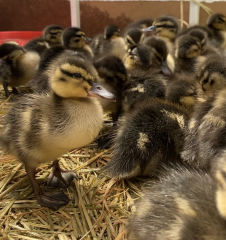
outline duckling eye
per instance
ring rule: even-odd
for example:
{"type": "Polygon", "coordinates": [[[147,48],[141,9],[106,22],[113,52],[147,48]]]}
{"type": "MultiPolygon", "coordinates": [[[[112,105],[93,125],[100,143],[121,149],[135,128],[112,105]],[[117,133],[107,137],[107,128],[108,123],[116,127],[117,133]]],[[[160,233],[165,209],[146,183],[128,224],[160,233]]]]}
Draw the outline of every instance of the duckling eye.
{"type": "Polygon", "coordinates": [[[203,82],[203,84],[206,84],[208,81],[208,79],[205,79],[203,82]]]}
{"type": "Polygon", "coordinates": [[[75,42],[79,42],[79,39],[76,39],[75,42]]]}
{"type": "Polygon", "coordinates": [[[76,78],[82,78],[82,75],[79,73],[77,72],[73,74],[73,77],[76,78]]]}

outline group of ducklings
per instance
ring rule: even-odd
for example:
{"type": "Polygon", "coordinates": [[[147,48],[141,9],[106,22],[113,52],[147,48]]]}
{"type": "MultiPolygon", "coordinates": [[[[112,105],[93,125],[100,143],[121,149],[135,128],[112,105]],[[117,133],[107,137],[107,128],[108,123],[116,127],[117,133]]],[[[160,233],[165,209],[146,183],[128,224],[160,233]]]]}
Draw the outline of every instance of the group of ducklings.
{"type": "Polygon", "coordinates": [[[206,26],[194,26],[180,31],[178,20],[170,15],[161,16],[154,20],[146,19],[129,25],[121,36],[119,27],[113,25],[107,26],[102,34],[97,36],[91,41],[80,28],[64,28],[53,25],[44,29],[42,38],[34,39],[22,47],[14,42],[3,43],[0,47],[0,78],[7,98],[10,94],[7,86],[13,87],[13,93],[17,92],[16,87],[27,83],[34,92],[21,97],[13,106],[5,118],[0,141],[3,150],[14,155],[23,162],[38,202],[43,206],[56,209],[68,203],[68,197],[61,191],[49,192],[41,189],[35,179],[35,170],[38,164],[53,161],[53,168],[47,182],[49,186],[68,187],[73,178],[78,178],[76,172],[61,170],[57,158],[70,150],[87,145],[95,139],[102,128],[103,112],[109,112],[114,124],[109,136],[104,140],[113,147],[111,159],[102,170],[110,176],[116,178],[129,178],[140,176],[161,178],[156,182],[148,182],[144,195],[137,205],[137,210],[128,223],[128,240],[155,239],[181,240],[186,239],[220,240],[226,239],[226,166],[226,115],[225,107],[226,91],[226,65],[224,61],[226,42],[226,17],[221,14],[213,14],[207,21],[206,26]]]}

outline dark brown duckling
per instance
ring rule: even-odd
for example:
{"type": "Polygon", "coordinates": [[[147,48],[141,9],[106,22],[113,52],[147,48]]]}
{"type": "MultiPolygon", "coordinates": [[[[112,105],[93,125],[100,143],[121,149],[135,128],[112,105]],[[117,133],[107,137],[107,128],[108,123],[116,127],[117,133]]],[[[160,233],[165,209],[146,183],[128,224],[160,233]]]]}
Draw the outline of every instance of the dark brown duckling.
{"type": "Polygon", "coordinates": [[[181,154],[182,158],[186,161],[191,165],[197,167],[202,167],[208,169],[210,168],[212,163],[218,154],[220,152],[225,149],[226,145],[225,143],[226,131],[226,113],[225,105],[226,95],[226,87],[223,90],[213,93],[201,102],[195,109],[194,115],[190,120],[188,126],[188,130],[183,150],[181,154]]]}
{"type": "Polygon", "coordinates": [[[145,37],[144,33],[141,29],[137,28],[132,28],[128,30],[127,30],[125,34],[124,35],[125,42],[127,46],[127,50],[128,49],[133,46],[143,42],[145,37]]]}
{"type": "Polygon", "coordinates": [[[122,95],[125,87],[127,83],[127,72],[125,67],[121,59],[115,56],[106,56],[108,57],[104,57],[100,60],[94,63],[94,65],[96,68],[100,77],[100,84],[116,96],[116,102],[111,102],[107,100],[103,99],[98,99],[101,104],[105,112],[110,112],[112,117],[113,123],[117,122],[118,118],[122,111],[122,95]]]}
{"type": "Polygon", "coordinates": [[[14,92],[17,92],[15,87],[17,87],[21,85],[26,85],[34,76],[38,67],[40,61],[40,57],[36,52],[30,51],[25,51],[25,49],[18,45],[13,42],[5,42],[7,43],[3,43],[0,47],[0,57],[2,60],[1,76],[5,76],[4,77],[0,77],[5,91],[5,95],[9,98],[10,93],[8,90],[8,86],[11,86],[14,90],[14,92]],[[6,71],[5,73],[3,72],[6,71]]]}
{"type": "Polygon", "coordinates": [[[106,173],[112,177],[119,178],[129,178],[137,176],[152,176],[158,173],[158,171],[162,169],[163,165],[170,165],[175,162],[181,162],[180,153],[184,144],[185,128],[189,119],[189,114],[187,110],[179,106],[169,102],[158,99],[151,98],[143,102],[138,105],[127,115],[123,117],[122,122],[119,122],[117,133],[113,140],[113,150],[111,159],[103,169],[106,173]]]}
{"type": "Polygon", "coordinates": [[[157,37],[149,37],[144,40],[144,44],[150,47],[153,53],[152,60],[152,67],[156,66],[157,67],[161,67],[163,74],[170,76],[174,70],[175,66],[175,64],[173,58],[170,58],[169,56],[167,47],[165,42],[159,38],[157,37]]]}
{"type": "Polygon", "coordinates": [[[208,94],[214,91],[217,91],[222,89],[226,87],[226,66],[224,61],[220,58],[215,56],[216,57],[207,58],[200,66],[197,72],[197,79],[201,86],[204,92],[204,93],[208,94]]]}
{"type": "Polygon", "coordinates": [[[104,56],[109,55],[113,55],[120,58],[122,60],[123,60],[126,52],[126,45],[124,40],[121,36],[119,27],[114,25],[110,25],[105,28],[104,33],[99,35],[94,38],[90,46],[91,46],[93,52],[95,57],[97,60],[104,56]]]}
{"type": "Polygon", "coordinates": [[[136,205],[136,211],[129,221],[128,226],[128,240],[139,240],[148,239],[157,240],[161,239],[168,240],[183,240],[187,239],[191,240],[205,240],[209,239],[214,240],[224,240],[226,237],[226,213],[225,208],[226,186],[226,172],[225,155],[224,158],[224,164],[218,167],[214,176],[212,178],[208,173],[181,168],[169,172],[157,182],[149,182],[146,186],[144,195],[136,205]]]}
{"type": "Polygon", "coordinates": [[[64,28],[58,25],[49,25],[51,26],[47,26],[43,31],[43,39],[47,41],[50,47],[57,46],[62,46],[62,36],[64,28]]]}

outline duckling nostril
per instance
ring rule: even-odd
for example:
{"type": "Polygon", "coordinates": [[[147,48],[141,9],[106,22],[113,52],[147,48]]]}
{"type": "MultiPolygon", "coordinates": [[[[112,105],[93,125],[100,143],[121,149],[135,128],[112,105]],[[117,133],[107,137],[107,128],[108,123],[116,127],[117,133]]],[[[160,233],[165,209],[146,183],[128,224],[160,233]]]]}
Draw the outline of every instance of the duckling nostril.
{"type": "Polygon", "coordinates": [[[97,87],[98,90],[102,90],[102,88],[101,87],[97,87]]]}

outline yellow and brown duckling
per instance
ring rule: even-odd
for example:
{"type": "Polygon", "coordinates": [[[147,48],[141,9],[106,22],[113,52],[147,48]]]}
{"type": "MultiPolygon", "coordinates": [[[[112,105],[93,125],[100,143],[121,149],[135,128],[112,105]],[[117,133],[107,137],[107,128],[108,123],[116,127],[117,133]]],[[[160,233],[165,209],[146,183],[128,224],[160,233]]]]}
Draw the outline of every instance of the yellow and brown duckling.
{"type": "Polygon", "coordinates": [[[173,43],[178,33],[179,29],[179,25],[178,21],[175,17],[168,15],[158,17],[153,23],[152,26],[149,27],[143,30],[145,32],[152,32],[154,31],[156,36],[160,37],[162,39],[166,42],[168,50],[170,54],[173,54],[173,43]]]}
{"type": "Polygon", "coordinates": [[[225,102],[226,96],[226,87],[223,90],[213,93],[205,98],[199,103],[197,103],[194,113],[188,124],[187,137],[186,135],[185,145],[181,154],[182,158],[191,165],[197,167],[202,167],[208,169],[210,168],[212,163],[220,151],[226,149],[225,139],[226,135],[226,120],[225,122],[226,114],[225,102]]]}
{"type": "Polygon", "coordinates": [[[36,52],[30,51],[25,51],[25,49],[18,45],[13,42],[5,42],[7,43],[3,43],[0,47],[0,57],[2,60],[1,76],[0,76],[7,98],[10,94],[8,90],[8,86],[13,87],[15,93],[16,90],[15,87],[17,87],[21,85],[25,85],[33,78],[38,67],[40,61],[40,57],[36,52]],[[2,78],[2,76],[6,76],[7,74],[7,78],[5,77],[2,78]],[[5,74],[4,71],[8,71],[5,74]]]}
{"type": "Polygon", "coordinates": [[[194,239],[205,240],[209,239],[214,240],[224,240],[226,237],[226,212],[225,208],[226,186],[226,171],[225,154],[221,160],[225,162],[217,166],[213,176],[201,171],[189,170],[184,168],[180,168],[171,171],[161,178],[159,182],[151,182],[147,183],[143,196],[136,205],[136,211],[129,221],[128,226],[128,240],[139,240],[148,239],[157,240],[161,239],[168,240],[175,240],[194,239]]]}
{"type": "Polygon", "coordinates": [[[144,69],[148,70],[152,66],[153,56],[154,56],[152,50],[147,46],[143,44],[139,44],[129,48],[127,54],[125,58],[125,63],[124,61],[125,66],[128,70],[131,69],[136,69],[141,68],[139,69],[144,69]]]}
{"type": "Polygon", "coordinates": [[[91,44],[91,47],[93,51],[96,60],[104,56],[109,55],[113,55],[123,60],[125,55],[126,49],[126,45],[124,40],[121,36],[119,27],[114,25],[110,25],[105,28],[104,33],[99,35],[94,38],[91,44]]]}
{"type": "Polygon", "coordinates": [[[53,161],[53,169],[48,180],[48,185],[60,187],[68,187],[72,179],[77,177],[76,173],[67,171],[60,169],[57,158],[71,150],[77,148],[84,146],[92,142],[97,136],[102,127],[103,117],[102,108],[99,103],[94,97],[101,97],[114,100],[115,96],[107,91],[97,82],[99,78],[95,69],[91,63],[77,56],[75,52],[71,52],[65,51],[64,56],[60,56],[51,63],[47,69],[49,82],[51,90],[48,94],[32,94],[25,97],[12,107],[5,119],[4,128],[1,134],[1,146],[3,150],[17,157],[25,166],[26,171],[31,182],[36,197],[41,206],[57,209],[70,201],[65,194],[59,191],[53,192],[44,191],[40,188],[35,179],[35,168],[40,164],[53,161]]]}
{"type": "Polygon", "coordinates": [[[226,66],[224,62],[221,58],[217,57],[213,57],[211,58],[207,58],[200,66],[200,67],[197,72],[197,79],[201,86],[204,92],[204,93],[208,94],[214,91],[217,91],[222,89],[226,87],[226,66]]]}
{"type": "Polygon", "coordinates": [[[144,44],[150,47],[152,52],[153,52],[152,61],[152,67],[156,66],[157,67],[161,67],[161,69],[164,75],[170,76],[174,70],[175,64],[173,59],[172,58],[168,58],[168,50],[165,42],[159,38],[157,37],[149,37],[144,40],[144,44]]]}
{"type": "Polygon", "coordinates": [[[127,31],[126,32],[124,36],[125,42],[127,46],[127,50],[128,49],[133,46],[143,42],[145,37],[144,33],[141,29],[137,28],[132,28],[127,31]]]}
{"type": "Polygon", "coordinates": [[[191,112],[193,112],[196,99],[201,92],[200,88],[197,82],[192,79],[191,78],[181,74],[179,75],[174,77],[174,80],[168,82],[166,90],[166,100],[179,105],[183,107],[191,112]]]}
{"type": "Polygon", "coordinates": [[[187,110],[175,104],[158,99],[151,98],[139,104],[128,115],[123,117],[121,122],[119,122],[117,133],[113,140],[113,150],[111,159],[103,169],[106,173],[112,177],[119,178],[129,178],[137,176],[152,176],[158,173],[164,165],[170,165],[174,162],[182,162],[180,156],[180,152],[183,148],[185,129],[189,118],[189,114],[187,110]]]}
{"type": "Polygon", "coordinates": [[[117,122],[119,116],[122,111],[122,95],[125,87],[127,83],[127,72],[125,67],[121,59],[115,56],[106,56],[108,57],[104,57],[98,61],[95,62],[94,65],[96,68],[100,77],[100,83],[103,87],[116,96],[116,102],[111,102],[107,100],[103,99],[98,99],[101,104],[105,112],[110,112],[112,117],[113,123],[117,122]]]}
{"type": "Polygon", "coordinates": [[[178,73],[188,74],[194,76],[196,75],[196,71],[201,63],[204,59],[204,58],[200,56],[202,51],[201,42],[197,39],[191,36],[187,35],[183,35],[176,39],[175,46],[175,72],[178,73]]]}
{"type": "Polygon", "coordinates": [[[131,48],[127,57],[125,61],[125,66],[127,67],[128,77],[128,83],[123,94],[123,111],[127,112],[131,110],[139,103],[152,97],[164,99],[165,95],[166,85],[169,78],[163,74],[160,66],[156,67],[153,63],[155,59],[155,54],[149,46],[145,45],[138,45],[131,48]]]}
{"type": "Polygon", "coordinates": [[[64,30],[62,38],[63,38],[63,46],[67,49],[73,50],[82,53],[88,60],[92,60],[93,58],[93,53],[91,49],[87,43],[92,41],[92,39],[88,38],[83,31],[79,28],[73,27],[71,27],[64,30]]]}
{"type": "Polygon", "coordinates": [[[62,46],[62,39],[63,29],[64,31],[63,27],[62,27],[58,25],[49,25],[51,26],[47,26],[43,31],[43,39],[45,39],[48,43],[50,47],[57,46],[62,46]]]}

